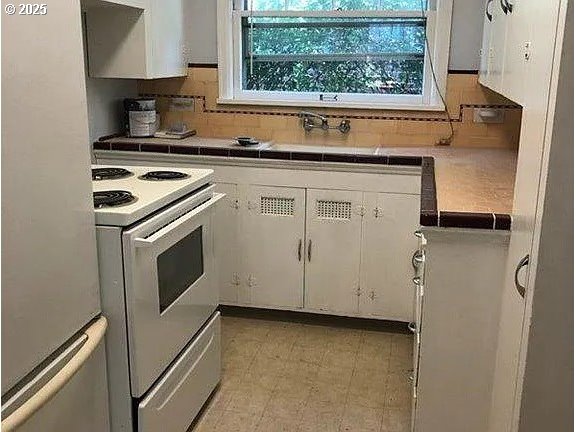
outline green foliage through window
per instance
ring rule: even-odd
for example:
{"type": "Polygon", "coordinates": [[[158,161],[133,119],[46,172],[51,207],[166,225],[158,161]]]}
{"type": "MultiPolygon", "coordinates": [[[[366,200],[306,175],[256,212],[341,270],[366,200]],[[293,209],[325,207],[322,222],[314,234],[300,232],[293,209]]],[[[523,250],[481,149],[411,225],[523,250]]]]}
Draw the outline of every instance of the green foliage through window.
{"type": "MultiPolygon", "coordinates": [[[[302,10],[302,16],[246,16],[242,18],[242,60],[243,70],[242,89],[253,91],[311,92],[370,94],[397,94],[420,95],[423,91],[426,19],[420,16],[392,17],[367,16],[359,17],[309,16],[306,11],[333,10],[334,6],[346,10],[420,10],[423,0],[254,0],[252,9],[262,11],[302,10]]],[[[251,5],[247,0],[246,9],[251,5]]]]}

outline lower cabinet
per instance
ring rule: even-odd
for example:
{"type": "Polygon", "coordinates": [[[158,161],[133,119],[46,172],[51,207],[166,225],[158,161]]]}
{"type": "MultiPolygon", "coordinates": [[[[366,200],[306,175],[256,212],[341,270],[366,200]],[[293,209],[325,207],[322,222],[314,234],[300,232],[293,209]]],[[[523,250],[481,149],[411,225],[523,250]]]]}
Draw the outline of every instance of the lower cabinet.
{"type": "Polygon", "coordinates": [[[240,275],[241,285],[239,302],[257,306],[268,307],[302,308],[304,294],[303,289],[305,214],[305,189],[261,186],[249,186],[246,192],[246,200],[241,207],[240,262],[240,275]]]}
{"type": "Polygon", "coordinates": [[[419,197],[415,195],[386,193],[364,193],[364,204],[366,211],[364,218],[362,241],[361,291],[359,298],[359,310],[362,315],[402,321],[413,321],[413,291],[410,281],[413,273],[412,256],[419,243],[413,234],[419,224],[419,197]]]}
{"type": "Polygon", "coordinates": [[[214,247],[214,251],[216,259],[216,279],[218,284],[220,295],[220,302],[234,304],[239,303],[239,290],[240,280],[238,272],[239,266],[239,213],[240,203],[238,185],[227,183],[220,183],[216,185],[216,192],[226,194],[217,212],[215,212],[214,247]]]}
{"type": "Polygon", "coordinates": [[[340,315],[396,320],[409,322],[413,320],[412,255],[419,243],[413,233],[418,227],[419,195],[339,190],[219,183],[216,191],[227,194],[227,199],[216,220],[215,243],[221,303],[269,308],[294,309],[340,315]]]}
{"type": "Polygon", "coordinates": [[[309,309],[348,314],[358,314],[358,295],[360,291],[359,276],[361,252],[362,211],[362,192],[330,190],[307,189],[306,236],[305,293],[305,307],[309,309]]]}

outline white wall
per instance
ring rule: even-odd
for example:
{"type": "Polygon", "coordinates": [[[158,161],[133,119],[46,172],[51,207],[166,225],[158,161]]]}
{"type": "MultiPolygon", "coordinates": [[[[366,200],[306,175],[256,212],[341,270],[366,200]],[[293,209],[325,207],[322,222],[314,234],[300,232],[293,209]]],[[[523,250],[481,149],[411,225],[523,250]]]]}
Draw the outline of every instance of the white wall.
{"type": "Polygon", "coordinates": [[[86,83],[89,130],[90,142],[96,141],[99,137],[123,131],[123,99],[127,97],[133,97],[137,96],[137,89],[136,80],[109,79],[91,78],[87,76],[86,83]]]}
{"type": "MultiPolygon", "coordinates": [[[[479,51],[481,47],[483,24],[484,0],[454,0],[452,30],[449,69],[466,70],[477,70],[479,66],[479,51]]],[[[216,12],[216,0],[185,0],[184,4],[186,40],[189,51],[189,63],[217,63],[216,12]]]]}

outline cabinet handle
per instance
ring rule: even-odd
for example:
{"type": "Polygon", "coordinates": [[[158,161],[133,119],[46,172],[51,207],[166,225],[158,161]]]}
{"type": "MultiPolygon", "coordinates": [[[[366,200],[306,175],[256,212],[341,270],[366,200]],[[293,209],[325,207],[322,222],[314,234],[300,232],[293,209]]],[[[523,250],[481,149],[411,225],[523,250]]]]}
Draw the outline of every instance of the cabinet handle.
{"type": "Polygon", "coordinates": [[[494,0],[488,0],[486,3],[485,9],[485,13],[487,18],[491,23],[493,19],[493,14],[489,12],[489,8],[491,4],[494,0]]]}
{"type": "Polygon", "coordinates": [[[421,281],[421,278],[419,277],[414,277],[412,280],[415,285],[420,285],[421,281]]]}
{"type": "Polygon", "coordinates": [[[500,5],[504,13],[507,14],[512,12],[512,5],[506,0],[500,0],[500,5]]]}
{"type": "Polygon", "coordinates": [[[415,231],[414,234],[416,237],[421,238],[422,238],[423,235],[421,231],[417,230],[419,231],[415,231]]]}
{"type": "Polygon", "coordinates": [[[416,250],[413,255],[412,258],[412,264],[414,268],[414,269],[418,269],[418,268],[424,261],[424,256],[422,251],[418,250],[416,250]]]}
{"type": "Polygon", "coordinates": [[[407,327],[410,332],[415,333],[416,331],[416,326],[415,322],[410,322],[407,327]]]}
{"type": "Polygon", "coordinates": [[[516,268],[514,278],[515,285],[516,289],[522,298],[524,298],[525,294],[526,288],[520,284],[519,279],[519,273],[521,269],[529,264],[529,255],[527,254],[526,256],[521,259],[516,268]]]}
{"type": "Polygon", "coordinates": [[[302,243],[303,243],[302,239],[299,239],[298,248],[298,261],[300,262],[302,259],[302,243]]]}
{"type": "Polygon", "coordinates": [[[307,256],[308,254],[308,259],[309,263],[311,261],[312,253],[312,240],[309,240],[308,245],[308,249],[307,256]]]}

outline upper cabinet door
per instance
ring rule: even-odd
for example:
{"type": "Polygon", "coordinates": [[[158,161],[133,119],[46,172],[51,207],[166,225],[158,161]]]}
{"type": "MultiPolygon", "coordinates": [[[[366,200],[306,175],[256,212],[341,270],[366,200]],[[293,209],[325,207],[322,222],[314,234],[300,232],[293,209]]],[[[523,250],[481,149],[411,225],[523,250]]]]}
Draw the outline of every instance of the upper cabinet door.
{"type": "Polygon", "coordinates": [[[305,280],[305,307],[309,309],[354,315],[358,313],[360,254],[362,219],[362,192],[307,189],[307,220],[305,280]]]}
{"type": "Polygon", "coordinates": [[[183,4],[182,0],[154,0],[150,2],[150,14],[151,30],[148,40],[150,47],[147,51],[149,56],[148,67],[148,74],[150,78],[160,78],[178,76],[185,76],[187,72],[187,65],[184,57],[185,47],[184,43],[183,4]]]}
{"type": "Polygon", "coordinates": [[[305,190],[297,188],[257,186],[248,186],[246,201],[242,203],[242,226],[240,236],[242,247],[239,251],[242,263],[240,272],[241,282],[239,302],[256,306],[267,307],[302,308],[303,304],[303,289],[305,205],[305,190]]]}
{"type": "Polygon", "coordinates": [[[414,269],[412,265],[412,256],[418,248],[418,239],[413,235],[419,226],[419,212],[420,200],[418,195],[383,193],[365,193],[366,212],[362,238],[362,294],[360,298],[360,311],[361,315],[403,321],[413,321],[413,283],[414,269]]]}
{"type": "Polygon", "coordinates": [[[491,47],[491,42],[493,22],[493,16],[495,4],[495,0],[486,0],[485,5],[484,18],[483,35],[479,74],[479,82],[484,85],[489,86],[490,64],[490,60],[492,52],[491,47]]]}
{"type": "Polygon", "coordinates": [[[492,16],[490,39],[490,45],[488,63],[488,75],[486,85],[493,90],[499,93],[502,93],[502,84],[503,70],[505,62],[505,57],[507,53],[507,37],[508,15],[505,13],[500,0],[495,0],[489,6],[492,16]]]}
{"type": "MultiPolygon", "coordinates": [[[[506,48],[507,52],[504,61],[502,76],[502,94],[517,103],[523,104],[525,97],[525,87],[526,77],[531,48],[531,17],[528,15],[533,12],[526,1],[515,1],[508,13],[506,19],[508,23],[507,28],[507,44],[506,48]]],[[[552,32],[549,37],[553,37],[552,32]]],[[[543,34],[542,37],[548,37],[543,34]]]]}
{"type": "MultiPolygon", "coordinates": [[[[116,5],[101,6],[92,3],[86,9],[86,27],[89,76],[97,78],[123,78],[148,79],[186,76],[186,65],[183,32],[183,15],[182,0],[147,0],[145,8],[116,5]]],[[[139,3],[135,0],[128,3],[139,3]]]]}

